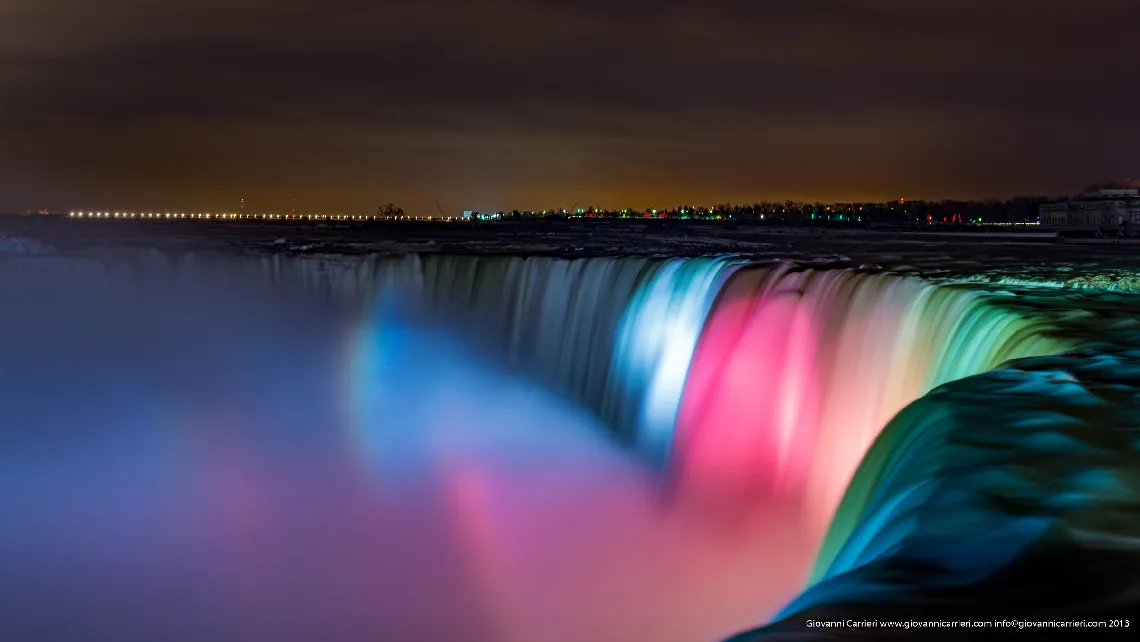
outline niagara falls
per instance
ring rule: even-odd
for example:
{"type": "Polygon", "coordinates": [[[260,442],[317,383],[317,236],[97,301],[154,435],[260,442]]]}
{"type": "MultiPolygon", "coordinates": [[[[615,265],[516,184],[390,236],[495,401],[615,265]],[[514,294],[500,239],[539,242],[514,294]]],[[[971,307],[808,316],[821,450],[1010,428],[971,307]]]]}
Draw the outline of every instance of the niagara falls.
{"type": "Polygon", "coordinates": [[[412,253],[362,256],[170,251],[133,247],[65,249],[27,243],[0,255],[0,403],[5,413],[0,452],[0,636],[15,640],[450,640],[506,642],[831,639],[826,635],[881,637],[896,625],[911,633],[981,622],[1118,622],[1135,602],[1138,330],[1136,294],[1116,288],[1073,284],[1070,269],[1022,271],[1001,265],[1002,254],[1051,251],[993,244],[991,266],[966,261],[938,274],[914,266],[939,256],[940,248],[905,248],[875,266],[808,248],[793,258],[742,252],[687,257],[412,253]]]}

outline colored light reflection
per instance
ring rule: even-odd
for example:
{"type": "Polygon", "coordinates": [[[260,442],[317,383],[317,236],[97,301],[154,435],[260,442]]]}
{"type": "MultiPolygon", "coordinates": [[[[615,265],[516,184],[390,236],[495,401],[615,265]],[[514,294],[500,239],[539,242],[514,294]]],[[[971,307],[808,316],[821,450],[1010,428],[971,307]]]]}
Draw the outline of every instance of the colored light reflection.
{"type": "Polygon", "coordinates": [[[227,296],[188,290],[151,274],[141,281],[116,272],[77,287],[55,276],[0,284],[0,292],[17,312],[0,317],[0,350],[16,369],[0,372],[0,400],[6,412],[0,461],[0,501],[7,509],[0,533],[0,639],[67,639],[80,621],[85,638],[129,641],[167,639],[252,640],[372,639],[549,642],[568,639],[650,641],[716,639],[762,619],[795,594],[811,564],[793,520],[770,510],[766,524],[730,529],[682,506],[663,511],[653,474],[587,415],[537,387],[467,356],[453,342],[378,318],[360,326],[314,305],[298,306],[244,295],[239,278],[227,296]],[[369,358],[346,364],[345,346],[369,358]]]}
{"type": "Polygon", "coordinates": [[[346,353],[354,355],[353,454],[374,493],[396,506],[432,496],[465,550],[464,572],[477,579],[483,624],[495,640],[625,639],[629,640],[716,639],[731,631],[720,623],[756,619],[757,610],[768,613],[791,597],[804,580],[810,562],[797,521],[777,507],[749,507],[749,516],[764,515],[769,519],[746,527],[708,520],[701,506],[677,504],[663,511],[655,475],[614,443],[585,412],[566,409],[549,394],[469,359],[454,342],[378,318],[360,328],[346,353]],[[430,377],[434,385],[411,388],[399,383],[430,377]],[[652,615],[663,607],[678,615],[663,620],[652,615]]]}
{"type": "Polygon", "coordinates": [[[337,307],[275,294],[260,280],[289,273],[254,262],[252,271],[200,257],[163,270],[96,269],[45,260],[46,271],[0,279],[1,406],[6,412],[0,452],[0,569],[0,639],[65,639],[79,620],[87,637],[121,640],[380,639],[551,642],[558,640],[712,640],[761,622],[802,588],[824,531],[856,467],[882,427],[901,407],[940,383],[995,367],[1006,359],[1061,350],[1040,324],[967,291],[883,275],[735,266],[734,261],[494,261],[491,277],[471,278],[470,260],[432,263],[436,296],[482,299],[516,274],[528,287],[499,300],[516,303],[502,319],[508,350],[552,371],[562,397],[467,354],[457,343],[381,313],[364,321],[337,307]],[[566,397],[595,402],[636,424],[641,454],[620,447],[588,412],[566,403],[566,397]],[[676,492],[665,502],[644,454],[669,459],[676,492]]]}
{"type": "Polygon", "coordinates": [[[718,310],[694,366],[680,420],[678,455],[673,471],[687,491],[710,484],[717,500],[729,498],[744,504],[763,502],[766,496],[804,489],[810,470],[814,434],[800,427],[812,424],[819,404],[815,355],[819,337],[797,291],[787,290],[769,294],[756,303],[746,300],[731,301],[718,310]]]}
{"type": "Polygon", "coordinates": [[[663,262],[633,297],[622,319],[614,352],[614,371],[621,389],[617,401],[623,408],[616,413],[619,425],[633,425],[637,447],[651,460],[663,465],[671,448],[679,404],[692,357],[707,315],[723,282],[742,261],[734,258],[674,259],[663,262]]]}
{"type": "Polygon", "coordinates": [[[674,486],[688,493],[699,492],[711,502],[750,504],[781,496],[796,497],[815,546],[821,541],[854,472],[883,427],[904,407],[940,384],[993,369],[1009,359],[1057,353],[1070,345],[1066,341],[1049,338],[1048,323],[997,305],[976,291],[935,286],[918,280],[845,271],[797,270],[783,266],[740,270],[728,281],[700,339],[684,392],[671,466],[674,486]]]}

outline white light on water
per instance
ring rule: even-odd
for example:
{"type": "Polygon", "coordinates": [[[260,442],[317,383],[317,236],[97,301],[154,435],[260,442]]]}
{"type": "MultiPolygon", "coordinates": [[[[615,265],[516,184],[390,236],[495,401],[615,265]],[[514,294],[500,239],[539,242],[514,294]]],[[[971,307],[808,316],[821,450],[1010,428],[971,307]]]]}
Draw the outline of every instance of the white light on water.
{"type": "Polygon", "coordinates": [[[666,262],[636,294],[622,321],[615,357],[615,369],[629,388],[642,389],[640,406],[636,411],[634,422],[639,447],[655,461],[663,462],[669,451],[681,396],[690,363],[706,317],[717,293],[719,284],[741,260],[730,258],[709,259],[674,259],[666,262]]]}

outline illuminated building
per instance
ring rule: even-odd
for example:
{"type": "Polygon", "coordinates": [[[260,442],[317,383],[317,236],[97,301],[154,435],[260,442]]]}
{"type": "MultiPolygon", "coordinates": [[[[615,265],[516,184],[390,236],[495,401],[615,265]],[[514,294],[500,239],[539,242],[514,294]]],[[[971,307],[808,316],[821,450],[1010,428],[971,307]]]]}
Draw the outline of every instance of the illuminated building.
{"type": "Polygon", "coordinates": [[[1045,225],[1068,227],[1086,227],[1128,225],[1140,224],[1140,180],[1123,180],[1093,185],[1078,196],[1069,200],[1040,205],[1040,224],[1045,225]]]}

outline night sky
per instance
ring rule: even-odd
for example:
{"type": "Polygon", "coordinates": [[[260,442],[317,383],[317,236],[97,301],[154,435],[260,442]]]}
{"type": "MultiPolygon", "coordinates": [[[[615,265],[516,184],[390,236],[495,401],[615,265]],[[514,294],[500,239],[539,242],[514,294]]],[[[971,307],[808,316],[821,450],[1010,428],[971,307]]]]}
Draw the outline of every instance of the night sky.
{"type": "Polygon", "coordinates": [[[370,211],[391,200],[413,213],[435,214],[435,198],[448,210],[598,206],[629,207],[785,198],[819,200],[968,197],[1070,193],[1095,180],[1140,176],[1140,6],[1136,0],[707,0],[699,3],[664,0],[425,0],[373,3],[338,0],[0,0],[0,207],[235,209],[243,196],[249,209],[284,210],[294,196],[301,211],[370,211]]]}

